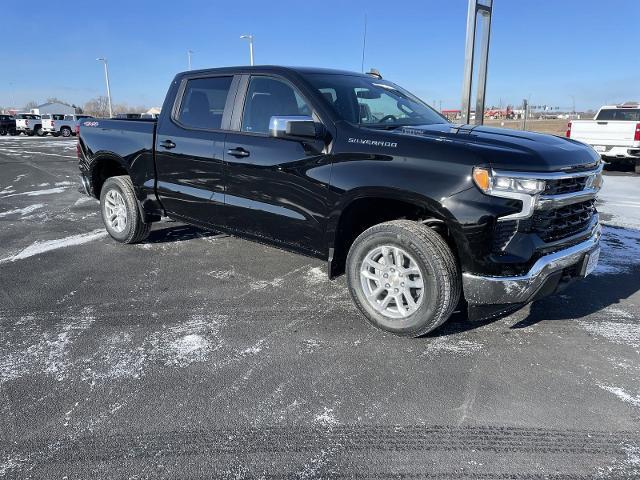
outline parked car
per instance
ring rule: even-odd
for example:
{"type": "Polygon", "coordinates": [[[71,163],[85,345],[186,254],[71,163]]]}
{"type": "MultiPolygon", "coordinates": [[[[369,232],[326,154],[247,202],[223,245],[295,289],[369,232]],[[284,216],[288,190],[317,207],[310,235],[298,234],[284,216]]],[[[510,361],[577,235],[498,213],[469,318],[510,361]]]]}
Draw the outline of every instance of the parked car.
{"type": "Polygon", "coordinates": [[[640,173],[640,104],[633,102],[628,102],[621,105],[608,105],[600,108],[593,120],[575,120],[569,123],[566,136],[591,145],[607,162],[632,164],[636,173],[640,173]]]}
{"type": "Polygon", "coordinates": [[[8,134],[13,135],[17,135],[16,126],[16,121],[14,117],[10,115],[0,114],[0,135],[4,136],[8,134]]]}
{"type": "Polygon", "coordinates": [[[75,134],[79,121],[86,118],[94,118],[89,115],[73,114],[75,115],[53,114],[44,114],[41,116],[42,122],[42,128],[44,133],[50,133],[54,136],[62,135],[64,137],[69,137],[75,134]]]}
{"type": "Polygon", "coordinates": [[[155,222],[165,215],[192,224],[219,230],[326,260],[330,279],[345,272],[352,299],[371,324],[398,335],[417,336],[434,329],[448,319],[464,295],[472,317],[489,316],[512,310],[555,292],[593,271],[599,259],[600,228],[594,200],[601,184],[601,158],[592,148],[570,139],[524,131],[453,124],[411,93],[377,76],[324,69],[272,67],[236,67],[178,73],[169,89],[158,121],[92,119],[81,122],[78,149],[81,178],[87,194],[100,199],[103,222],[112,238],[123,243],[143,242],[155,222]]]}
{"type": "Polygon", "coordinates": [[[32,136],[34,135],[41,136],[45,135],[42,129],[42,124],[40,115],[33,114],[27,113],[20,113],[16,115],[16,131],[19,133],[24,133],[25,135],[32,136]]]}

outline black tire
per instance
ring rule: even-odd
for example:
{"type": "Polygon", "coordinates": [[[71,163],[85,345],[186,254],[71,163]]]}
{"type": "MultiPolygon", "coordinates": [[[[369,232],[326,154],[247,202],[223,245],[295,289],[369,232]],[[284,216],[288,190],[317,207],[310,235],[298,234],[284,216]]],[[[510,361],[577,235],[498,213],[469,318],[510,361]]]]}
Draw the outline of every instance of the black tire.
{"type": "Polygon", "coordinates": [[[373,326],[400,336],[418,337],[438,327],[450,317],[458,303],[461,292],[461,274],[454,254],[441,236],[426,225],[406,220],[397,220],[375,225],[364,232],[353,242],[347,257],[347,281],[352,298],[358,307],[373,326]],[[405,318],[391,318],[382,314],[369,303],[360,280],[360,271],[367,254],[377,247],[387,245],[400,247],[412,256],[417,265],[424,274],[424,283],[421,302],[416,310],[405,318]]]}
{"type": "Polygon", "coordinates": [[[640,159],[635,161],[635,165],[634,170],[636,174],[640,174],[640,159]]]}
{"type": "Polygon", "coordinates": [[[46,135],[46,134],[43,130],[41,125],[37,125],[35,129],[34,130],[35,134],[39,137],[46,135]]]}
{"type": "Polygon", "coordinates": [[[30,136],[28,137],[34,136],[34,131],[32,130],[30,131],[25,131],[25,135],[30,136]]]}
{"type": "Polygon", "coordinates": [[[20,134],[21,133],[16,130],[10,130],[9,133],[11,136],[16,136],[20,134]]]}
{"type": "Polygon", "coordinates": [[[51,132],[51,134],[52,136],[57,138],[59,135],[60,137],[60,133],[58,132],[51,132]]]}
{"type": "Polygon", "coordinates": [[[7,135],[7,129],[3,128],[0,128],[0,136],[4,136],[7,135]]]}
{"type": "Polygon", "coordinates": [[[110,236],[119,242],[129,244],[141,242],[148,237],[151,227],[151,223],[145,223],[139,209],[132,182],[129,176],[115,176],[107,179],[102,188],[100,198],[102,216],[106,229],[110,236]],[[126,225],[123,230],[119,232],[111,224],[107,218],[105,203],[105,199],[107,195],[111,190],[117,191],[123,198],[126,209],[126,225]]]}
{"type": "Polygon", "coordinates": [[[62,127],[60,134],[64,137],[71,137],[72,133],[71,129],[67,127],[62,127]]]}

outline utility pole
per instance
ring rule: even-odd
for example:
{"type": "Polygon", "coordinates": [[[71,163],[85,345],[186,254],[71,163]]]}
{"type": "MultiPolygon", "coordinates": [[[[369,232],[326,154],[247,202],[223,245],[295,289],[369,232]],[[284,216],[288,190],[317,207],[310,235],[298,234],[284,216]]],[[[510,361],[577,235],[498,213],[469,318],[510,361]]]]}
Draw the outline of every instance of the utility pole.
{"type": "Polygon", "coordinates": [[[241,39],[248,39],[249,43],[250,57],[250,65],[253,66],[254,64],[254,53],[253,40],[254,38],[252,34],[245,34],[240,36],[241,39]]]}
{"type": "Polygon", "coordinates": [[[188,62],[188,70],[192,70],[192,54],[194,53],[191,49],[187,50],[188,62]]]}
{"type": "Polygon", "coordinates": [[[523,99],[523,112],[524,110],[523,117],[523,125],[522,130],[526,130],[526,126],[528,113],[528,109],[529,107],[527,99],[523,99]]]}
{"type": "Polygon", "coordinates": [[[367,26],[367,15],[365,12],[364,20],[364,24],[363,43],[362,49],[361,68],[361,73],[364,73],[364,69],[365,53],[366,46],[367,26]]]}
{"type": "Polygon", "coordinates": [[[469,0],[468,7],[464,71],[461,114],[463,123],[470,123],[471,113],[471,101],[473,82],[473,72],[476,43],[476,32],[479,18],[481,31],[477,84],[475,124],[483,124],[489,49],[491,22],[493,10],[493,0],[469,0]]]}
{"type": "Polygon", "coordinates": [[[110,117],[113,117],[111,96],[109,79],[108,66],[108,62],[106,58],[98,58],[95,60],[100,61],[102,61],[104,65],[105,77],[107,93],[108,104],[109,114],[110,117]]]}

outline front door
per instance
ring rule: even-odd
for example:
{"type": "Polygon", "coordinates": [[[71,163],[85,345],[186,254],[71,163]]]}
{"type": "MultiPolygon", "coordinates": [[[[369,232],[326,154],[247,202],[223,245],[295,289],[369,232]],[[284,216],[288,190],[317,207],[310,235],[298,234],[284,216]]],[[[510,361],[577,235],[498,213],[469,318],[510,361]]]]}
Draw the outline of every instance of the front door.
{"type": "Polygon", "coordinates": [[[187,77],[183,79],[176,97],[176,104],[170,115],[163,115],[157,131],[156,147],[157,189],[159,198],[170,216],[183,217],[212,225],[224,225],[223,210],[224,198],[223,157],[226,128],[229,122],[235,90],[234,76],[227,76],[187,77]]]}
{"type": "Polygon", "coordinates": [[[328,212],[327,193],[331,165],[323,139],[296,140],[270,137],[269,132],[269,123],[272,116],[313,115],[311,107],[288,82],[274,77],[262,76],[252,76],[246,92],[239,131],[229,132],[226,139],[224,156],[226,168],[226,214],[229,226],[255,237],[283,242],[294,249],[326,256],[325,231],[328,212]]]}

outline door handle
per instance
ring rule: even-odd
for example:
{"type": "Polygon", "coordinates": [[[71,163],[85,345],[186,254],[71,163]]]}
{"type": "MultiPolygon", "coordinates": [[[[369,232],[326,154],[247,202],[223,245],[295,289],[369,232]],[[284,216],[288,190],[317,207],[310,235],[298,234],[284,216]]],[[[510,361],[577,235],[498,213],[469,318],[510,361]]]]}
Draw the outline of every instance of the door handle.
{"type": "Polygon", "coordinates": [[[176,144],[172,141],[167,139],[167,140],[162,141],[160,145],[162,148],[169,149],[175,148],[176,144]]]}
{"type": "Polygon", "coordinates": [[[226,153],[237,158],[247,157],[251,154],[248,151],[240,147],[236,147],[238,148],[230,149],[226,153]]]}

